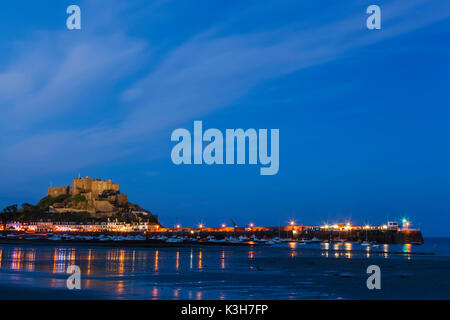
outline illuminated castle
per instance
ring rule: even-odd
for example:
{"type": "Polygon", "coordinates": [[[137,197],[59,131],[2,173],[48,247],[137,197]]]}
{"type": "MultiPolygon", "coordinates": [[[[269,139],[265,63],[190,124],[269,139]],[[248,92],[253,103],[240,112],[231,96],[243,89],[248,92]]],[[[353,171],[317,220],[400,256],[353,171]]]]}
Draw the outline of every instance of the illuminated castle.
{"type": "Polygon", "coordinates": [[[55,212],[67,212],[86,211],[95,216],[109,216],[121,211],[124,211],[125,207],[134,206],[128,203],[128,196],[120,193],[119,184],[114,184],[111,179],[107,180],[98,179],[92,179],[88,177],[83,178],[73,178],[72,188],[69,184],[65,187],[61,186],[48,188],[48,196],[55,197],[63,195],[70,196],[70,199],[76,199],[79,201],[71,201],[64,203],[56,203],[50,207],[50,211],[55,212]]]}

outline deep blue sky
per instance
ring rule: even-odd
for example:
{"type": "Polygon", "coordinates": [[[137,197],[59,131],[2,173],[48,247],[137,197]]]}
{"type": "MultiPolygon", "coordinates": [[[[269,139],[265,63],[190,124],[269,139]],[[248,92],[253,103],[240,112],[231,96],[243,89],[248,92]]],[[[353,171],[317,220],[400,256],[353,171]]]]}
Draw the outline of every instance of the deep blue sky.
{"type": "Polygon", "coordinates": [[[49,185],[66,185],[77,175],[114,179],[130,199],[157,214],[164,225],[204,223],[212,227],[233,218],[238,224],[278,225],[294,218],[300,225],[343,222],[382,224],[388,219],[407,217],[428,236],[450,236],[450,85],[450,4],[447,0],[375,1],[106,1],[21,1],[2,4],[0,15],[0,205],[37,201],[44,196],[49,185]],[[280,170],[277,176],[259,176],[259,166],[175,166],[170,159],[170,133],[180,126],[192,130],[193,120],[202,120],[204,128],[280,128],[280,170]],[[69,4],[79,4],[82,11],[82,31],[68,31],[65,26],[66,9],[69,4]],[[366,7],[376,3],[382,8],[382,30],[370,31],[365,28],[366,7]]]}

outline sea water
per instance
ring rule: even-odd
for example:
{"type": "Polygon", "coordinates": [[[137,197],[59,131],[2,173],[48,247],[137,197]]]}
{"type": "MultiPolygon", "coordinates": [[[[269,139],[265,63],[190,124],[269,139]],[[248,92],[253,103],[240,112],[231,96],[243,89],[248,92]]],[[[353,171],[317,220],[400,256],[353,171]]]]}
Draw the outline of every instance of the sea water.
{"type": "Polygon", "coordinates": [[[422,246],[406,245],[380,245],[376,247],[365,247],[355,243],[326,244],[328,243],[302,245],[294,242],[268,246],[238,246],[200,245],[154,248],[112,247],[77,245],[66,245],[0,244],[0,299],[226,299],[446,299],[450,299],[450,238],[428,238],[422,246]],[[379,265],[381,272],[381,290],[369,290],[366,285],[368,265],[379,265]],[[65,282],[69,276],[66,272],[69,265],[78,265],[81,271],[81,290],[69,290],[65,282]]]}

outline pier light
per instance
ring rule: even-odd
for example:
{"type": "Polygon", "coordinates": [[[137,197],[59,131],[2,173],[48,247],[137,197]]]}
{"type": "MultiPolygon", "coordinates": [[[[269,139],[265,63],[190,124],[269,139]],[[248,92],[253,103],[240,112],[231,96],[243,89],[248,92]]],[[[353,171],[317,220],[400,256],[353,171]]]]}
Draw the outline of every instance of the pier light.
{"type": "Polygon", "coordinates": [[[367,225],[366,224],[365,229],[370,229],[370,227],[371,226],[367,225]]]}
{"type": "Polygon", "coordinates": [[[383,225],[382,227],[383,229],[387,229],[387,225],[383,225]]]}
{"type": "Polygon", "coordinates": [[[254,227],[254,223],[250,223],[249,225],[250,227],[254,227]]]}
{"type": "Polygon", "coordinates": [[[204,226],[204,225],[200,223],[198,226],[199,228],[203,228],[204,226]]]}
{"type": "Polygon", "coordinates": [[[335,224],[331,227],[334,229],[338,229],[340,227],[336,224],[335,224]]]}
{"type": "Polygon", "coordinates": [[[295,221],[293,220],[292,220],[289,222],[291,226],[294,226],[295,225],[295,221]]]}
{"type": "Polygon", "coordinates": [[[408,228],[410,224],[409,221],[406,220],[408,219],[404,219],[402,220],[403,224],[403,226],[405,229],[409,229],[408,228]]]}
{"type": "Polygon", "coordinates": [[[178,229],[181,227],[178,223],[176,226],[177,230],[178,229]]]}
{"type": "Polygon", "coordinates": [[[329,227],[328,223],[327,225],[326,223],[324,226],[325,229],[328,229],[329,227]]]}
{"type": "Polygon", "coordinates": [[[224,228],[226,227],[226,224],[222,223],[224,224],[221,224],[221,227],[224,228]]]}
{"type": "Polygon", "coordinates": [[[189,233],[194,234],[194,231],[192,230],[189,231],[191,232],[189,233]]]}
{"type": "Polygon", "coordinates": [[[298,232],[296,230],[292,230],[293,235],[294,235],[298,232]]]}

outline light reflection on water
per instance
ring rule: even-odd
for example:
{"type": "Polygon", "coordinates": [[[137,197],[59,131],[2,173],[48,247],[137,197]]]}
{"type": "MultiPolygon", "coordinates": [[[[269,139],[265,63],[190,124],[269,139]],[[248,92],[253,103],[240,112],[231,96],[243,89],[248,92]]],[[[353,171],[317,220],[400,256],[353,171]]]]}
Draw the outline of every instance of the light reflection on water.
{"type": "Polygon", "coordinates": [[[294,258],[297,254],[297,250],[296,250],[298,243],[296,242],[289,242],[289,248],[291,249],[290,254],[291,258],[294,258]]]}
{"type": "Polygon", "coordinates": [[[65,273],[67,269],[68,266],[71,265],[75,264],[76,249],[74,248],[56,248],[54,249],[53,258],[53,264],[52,273],[65,273]]]}
{"type": "Polygon", "coordinates": [[[345,257],[349,259],[352,258],[352,252],[353,244],[351,242],[347,242],[344,244],[345,252],[346,250],[345,257]]]}
{"type": "Polygon", "coordinates": [[[154,287],[152,291],[152,299],[158,299],[159,295],[159,291],[158,287],[154,287]]]}
{"type": "MultiPolygon", "coordinates": [[[[35,271],[37,256],[42,260],[52,261],[46,265],[39,264],[39,271],[49,271],[49,266],[52,273],[66,273],[67,267],[74,264],[85,264],[84,271],[86,275],[95,274],[98,262],[104,262],[106,271],[122,276],[130,272],[134,272],[136,268],[140,269],[151,264],[155,273],[160,271],[162,261],[173,262],[173,266],[176,271],[181,271],[187,266],[185,262],[187,257],[189,269],[193,270],[194,260],[197,260],[197,270],[201,271],[205,266],[204,250],[200,247],[194,248],[175,248],[174,250],[148,249],[114,248],[103,248],[61,247],[51,248],[51,255],[48,248],[43,249],[22,247],[0,248],[0,267],[9,268],[15,270],[35,271]]],[[[356,255],[362,255],[369,258],[374,254],[387,258],[391,255],[389,245],[385,244],[379,248],[363,247],[353,243],[332,243],[332,254],[336,257],[352,258],[356,255]]],[[[286,251],[289,257],[294,258],[303,250],[314,250],[310,246],[300,246],[295,242],[289,242],[286,247],[290,250],[286,251]]],[[[226,269],[227,251],[224,247],[217,251],[216,259],[220,269],[226,269]]],[[[257,252],[263,251],[257,246],[246,247],[248,260],[255,260],[257,252]]],[[[400,251],[407,260],[411,258],[412,244],[403,244],[400,251]]],[[[329,257],[330,243],[321,243],[318,247],[321,256],[329,257]]],[[[208,260],[212,258],[208,255],[208,260]]]]}
{"type": "Polygon", "coordinates": [[[23,256],[23,252],[22,248],[15,248],[13,252],[12,257],[11,269],[15,270],[19,270],[22,269],[23,256]]]}
{"type": "Polygon", "coordinates": [[[221,269],[225,269],[225,250],[222,250],[221,257],[221,269]]]}
{"type": "Polygon", "coordinates": [[[254,252],[253,247],[250,247],[248,255],[248,259],[250,259],[250,260],[254,258],[254,252]]]}
{"type": "Polygon", "coordinates": [[[155,252],[154,265],[154,271],[156,272],[158,271],[159,263],[159,251],[157,248],[155,252]]]}
{"type": "Polygon", "coordinates": [[[410,244],[404,244],[402,250],[405,253],[407,253],[407,259],[410,260],[411,258],[411,254],[410,256],[412,245],[410,244]]]}
{"type": "MultiPolygon", "coordinates": [[[[173,282],[167,287],[160,286],[161,280],[154,279],[169,279],[164,281],[171,282],[174,275],[182,277],[191,277],[199,272],[223,274],[241,267],[250,272],[256,272],[267,271],[266,266],[260,267],[260,258],[271,257],[276,252],[276,256],[294,259],[310,256],[341,259],[352,259],[356,257],[370,258],[375,257],[407,259],[416,258],[413,254],[417,247],[410,245],[381,245],[377,247],[363,247],[356,243],[325,243],[306,245],[299,245],[295,241],[283,245],[271,247],[261,246],[238,247],[214,246],[201,246],[170,248],[114,248],[74,246],[59,247],[39,246],[35,247],[6,245],[0,247],[0,270],[6,270],[23,271],[29,274],[33,272],[42,272],[56,275],[45,278],[48,286],[56,288],[64,288],[67,267],[74,264],[79,265],[82,271],[82,288],[97,289],[106,283],[110,291],[119,296],[126,297],[134,287],[132,281],[142,281],[138,284],[147,290],[146,298],[159,299],[166,297],[177,299],[185,299],[189,296],[193,299],[207,299],[201,288],[199,290],[183,287],[179,283],[173,282]],[[136,276],[138,273],[146,276],[145,281],[136,276]],[[163,278],[152,278],[157,276],[163,278]]],[[[221,299],[228,297],[228,293],[223,292],[223,288],[219,284],[216,298],[221,299]]],[[[198,289],[200,282],[193,282],[198,289]]],[[[20,280],[20,276],[15,274],[16,279],[20,280]]]]}

